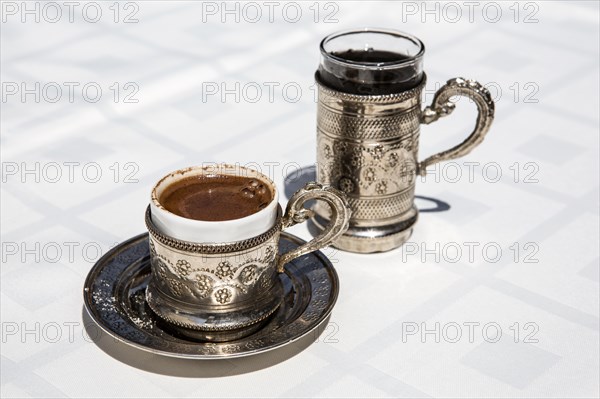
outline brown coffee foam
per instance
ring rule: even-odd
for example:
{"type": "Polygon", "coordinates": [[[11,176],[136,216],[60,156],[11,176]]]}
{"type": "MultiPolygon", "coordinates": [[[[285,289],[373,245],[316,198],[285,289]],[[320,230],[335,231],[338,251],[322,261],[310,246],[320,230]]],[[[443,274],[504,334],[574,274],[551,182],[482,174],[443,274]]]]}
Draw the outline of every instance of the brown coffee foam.
{"type": "Polygon", "coordinates": [[[273,199],[274,195],[268,183],[257,178],[225,175],[199,175],[182,179],[168,185],[160,196],[159,201],[165,209],[177,215],[190,219],[206,221],[224,221],[242,218],[258,212],[269,204],[273,199]]]}

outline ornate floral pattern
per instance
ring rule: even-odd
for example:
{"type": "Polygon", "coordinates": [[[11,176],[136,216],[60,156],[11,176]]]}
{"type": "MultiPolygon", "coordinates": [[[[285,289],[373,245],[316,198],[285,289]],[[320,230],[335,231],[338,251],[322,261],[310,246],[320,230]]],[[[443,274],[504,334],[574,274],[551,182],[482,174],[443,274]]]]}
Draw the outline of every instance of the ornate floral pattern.
{"type": "Polygon", "coordinates": [[[369,182],[372,182],[376,180],[376,172],[374,168],[373,167],[369,167],[364,170],[363,175],[364,179],[369,182]]]}
{"type": "Polygon", "coordinates": [[[177,273],[181,276],[188,276],[191,270],[191,265],[188,261],[184,260],[178,260],[175,267],[177,273]]]}
{"type": "Polygon", "coordinates": [[[411,137],[407,136],[393,143],[379,144],[374,145],[366,143],[364,144],[337,140],[322,136],[319,140],[319,159],[328,159],[328,162],[320,163],[318,170],[318,180],[334,185],[342,191],[348,194],[373,196],[400,193],[414,184],[415,176],[413,145],[411,137]],[[324,157],[325,148],[333,148],[334,150],[330,157],[324,157]]]}
{"type": "Polygon", "coordinates": [[[382,181],[378,183],[376,187],[376,192],[381,195],[383,195],[387,193],[387,183],[386,181],[382,181]]]}
{"type": "Polygon", "coordinates": [[[231,299],[232,295],[231,291],[227,288],[220,288],[215,294],[215,298],[219,303],[223,304],[228,303],[231,299]]]}
{"type": "Polygon", "coordinates": [[[369,151],[374,159],[379,160],[381,159],[384,154],[384,147],[381,145],[376,145],[376,146],[370,149],[369,150],[369,151]]]}
{"type": "Polygon", "coordinates": [[[355,187],[354,183],[350,178],[346,177],[342,177],[341,179],[340,177],[338,184],[338,188],[342,191],[346,193],[350,193],[354,191],[355,187]]]}
{"type": "Polygon", "coordinates": [[[391,168],[393,168],[397,166],[399,161],[399,157],[397,153],[395,152],[391,152],[388,156],[386,165],[391,168]]]}
{"type": "Polygon", "coordinates": [[[256,277],[257,267],[254,265],[250,265],[243,268],[240,274],[240,279],[243,284],[250,284],[256,277]]]}
{"type": "Polygon", "coordinates": [[[258,250],[258,256],[240,260],[239,263],[234,262],[235,257],[230,257],[226,259],[215,257],[204,258],[198,257],[197,261],[193,257],[169,259],[162,255],[162,244],[154,242],[151,238],[151,248],[155,248],[156,254],[150,258],[153,271],[157,277],[156,284],[167,293],[178,299],[185,300],[193,300],[204,299],[217,303],[226,303],[235,295],[245,295],[252,291],[265,289],[271,286],[270,282],[274,271],[274,264],[277,247],[272,241],[258,250]],[[263,277],[270,283],[265,286],[260,285],[263,277]]]}
{"type": "Polygon", "coordinates": [[[220,278],[221,279],[230,278],[234,275],[234,270],[230,262],[228,261],[223,261],[221,262],[220,262],[216,269],[216,276],[220,278]]]}
{"type": "Polygon", "coordinates": [[[350,165],[356,168],[358,168],[362,166],[364,162],[364,158],[361,152],[354,152],[350,157],[350,165]]]}
{"type": "Polygon", "coordinates": [[[198,290],[202,297],[205,297],[212,288],[213,286],[213,280],[209,276],[202,274],[198,274],[200,275],[196,275],[196,286],[198,290]]]}

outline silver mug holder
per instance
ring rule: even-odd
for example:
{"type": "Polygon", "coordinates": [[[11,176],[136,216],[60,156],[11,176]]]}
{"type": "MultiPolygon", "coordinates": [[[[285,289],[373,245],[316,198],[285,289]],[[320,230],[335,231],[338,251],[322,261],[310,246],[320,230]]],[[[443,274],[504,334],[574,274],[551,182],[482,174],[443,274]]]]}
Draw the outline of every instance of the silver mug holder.
{"type": "MultiPolygon", "coordinates": [[[[419,86],[398,93],[381,95],[357,95],[331,89],[321,82],[317,73],[316,78],[318,89],[317,130],[317,182],[338,188],[347,195],[351,213],[349,229],[332,244],[339,249],[361,253],[387,251],[400,246],[408,239],[418,218],[418,210],[414,203],[416,175],[425,176],[427,167],[439,162],[464,156],[481,143],[489,129],[494,117],[494,103],[488,90],[476,81],[459,78],[451,79],[437,91],[430,106],[421,109],[421,94],[426,82],[425,74],[419,86]],[[478,112],[475,128],[463,143],[420,161],[418,157],[420,125],[431,123],[451,113],[456,105],[448,100],[454,96],[466,96],[476,104],[478,112]]],[[[330,219],[329,209],[317,202],[312,220],[318,229],[324,229],[330,219]]]]}

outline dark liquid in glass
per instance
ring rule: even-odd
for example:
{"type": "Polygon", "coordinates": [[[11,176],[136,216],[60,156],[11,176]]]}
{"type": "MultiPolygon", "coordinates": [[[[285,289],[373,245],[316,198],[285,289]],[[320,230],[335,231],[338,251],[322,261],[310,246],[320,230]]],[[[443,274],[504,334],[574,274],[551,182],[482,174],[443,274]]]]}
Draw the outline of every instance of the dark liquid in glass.
{"type": "Polygon", "coordinates": [[[318,78],[324,85],[336,90],[352,94],[371,95],[392,94],[408,90],[418,86],[422,79],[422,74],[417,73],[416,66],[402,63],[414,59],[410,56],[389,51],[369,49],[365,50],[349,50],[332,52],[331,55],[343,60],[363,64],[371,69],[365,69],[358,65],[354,66],[338,64],[325,57],[319,67],[318,78]],[[395,63],[399,64],[392,67],[387,63],[395,63]],[[385,64],[386,69],[377,69],[377,65],[382,68],[385,64]]]}

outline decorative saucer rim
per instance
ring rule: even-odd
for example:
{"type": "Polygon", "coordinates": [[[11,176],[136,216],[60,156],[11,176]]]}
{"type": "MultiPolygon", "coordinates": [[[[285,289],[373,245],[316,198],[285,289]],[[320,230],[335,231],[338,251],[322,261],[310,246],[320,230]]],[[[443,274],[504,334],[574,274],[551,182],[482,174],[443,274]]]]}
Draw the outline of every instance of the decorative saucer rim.
{"type": "MultiPolygon", "coordinates": [[[[118,341],[129,346],[146,352],[169,357],[178,358],[204,360],[229,359],[249,356],[268,352],[290,344],[308,335],[320,327],[329,317],[337,301],[339,290],[339,278],[330,260],[319,250],[297,259],[310,259],[313,264],[326,271],[330,279],[329,283],[331,294],[324,311],[314,320],[306,325],[301,331],[282,338],[265,346],[241,350],[237,352],[205,353],[196,351],[192,352],[178,352],[171,350],[166,350],[135,341],[121,335],[112,329],[102,317],[97,312],[97,305],[92,302],[93,286],[103,268],[107,267],[112,258],[120,251],[139,244],[148,239],[148,233],[142,233],[120,243],[100,258],[90,270],[85,280],[83,292],[84,298],[84,306],[88,315],[101,330],[118,341]]],[[[197,342],[181,340],[182,345],[197,348],[216,348],[223,345],[237,345],[267,330],[270,323],[255,333],[238,341],[233,341],[221,343],[197,342]]],[[[308,304],[301,314],[290,320],[286,319],[284,324],[269,332],[264,337],[271,337],[284,327],[291,325],[307,312],[308,304]]],[[[298,237],[282,231],[280,240],[289,242],[294,245],[299,245],[306,242],[298,237]]],[[[118,277],[111,284],[116,285],[127,269],[137,262],[141,262],[149,254],[144,254],[129,263],[129,266],[122,269],[118,277]]],[[[148,332],[134,322],[130,315],[121,314],[122,317],[127,318],[133,328],[143,334],[148,332]]],[[[314,286],[300,283],[300,288],[308,288],[310,296],[309,304],[315,301],[314,286]]],[[[293,280],[288,269],[289,263],[286,267],[286,273],[291,282],[293,280]]],[[[165,331],[161,331],[172,339],[179,339],[165,331]]],[[[306,279],[302,276],[294,281],[301,282],[306,279]]],[[[293,306],[281,304],[288,307],[293,310],[293,306]]],[[[119,309],[115,308],[113,312],[119,313],[119,309]]],[[[150,266],[138,266],[142,268],[150,266]]]]}

